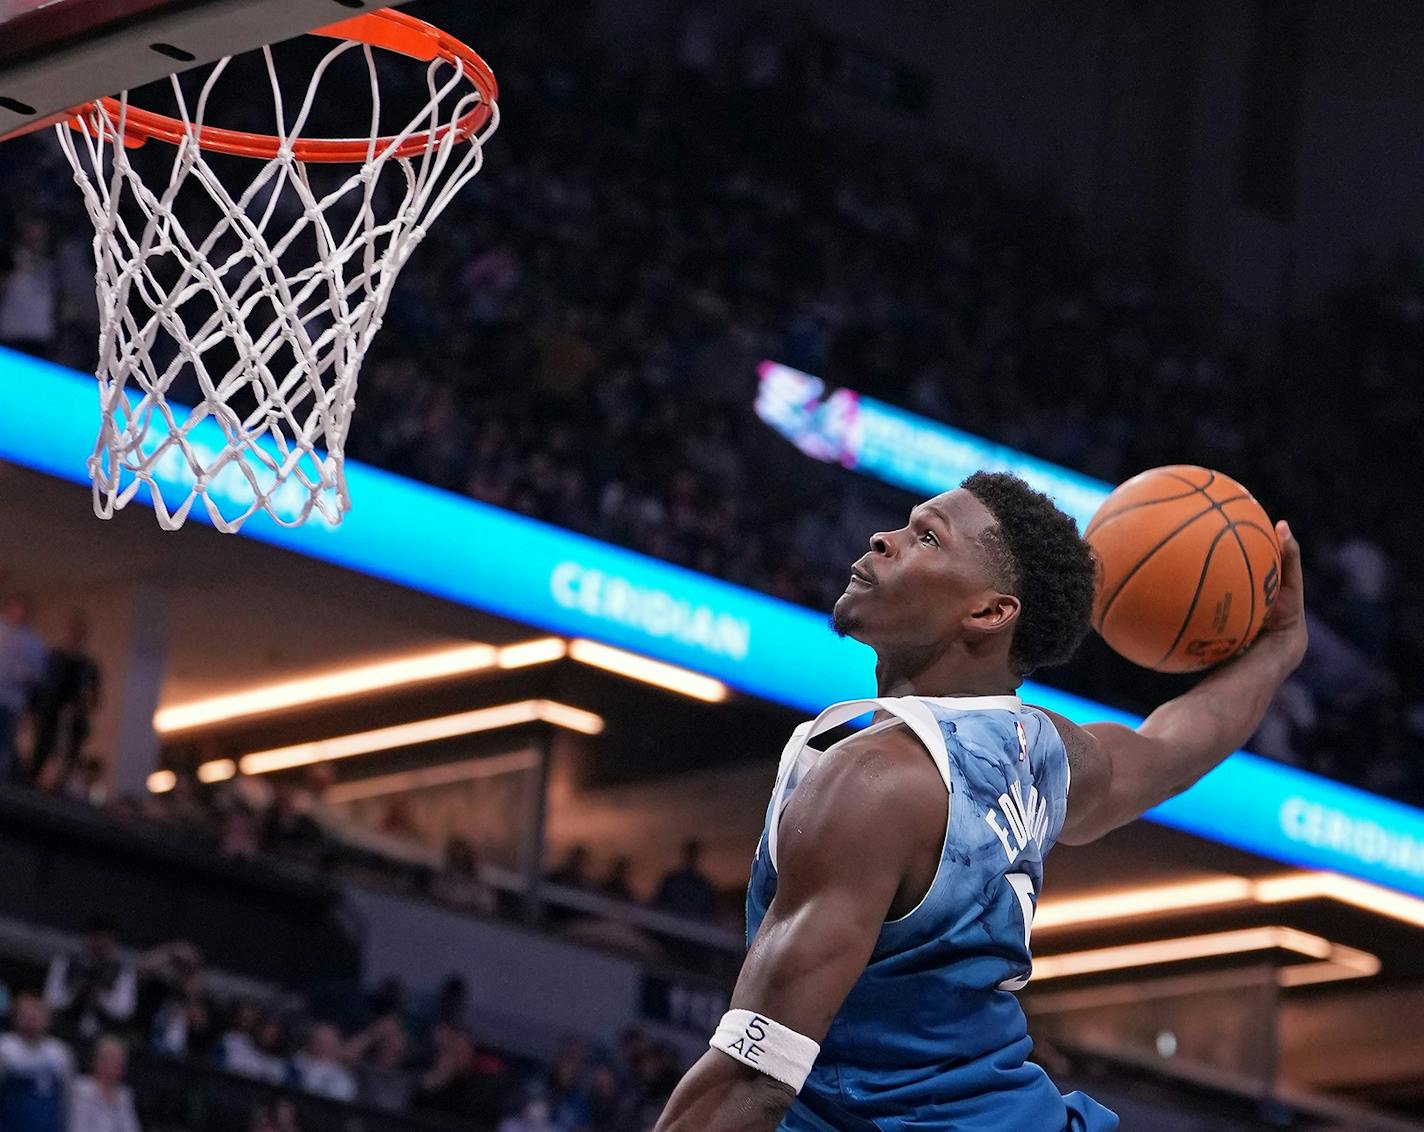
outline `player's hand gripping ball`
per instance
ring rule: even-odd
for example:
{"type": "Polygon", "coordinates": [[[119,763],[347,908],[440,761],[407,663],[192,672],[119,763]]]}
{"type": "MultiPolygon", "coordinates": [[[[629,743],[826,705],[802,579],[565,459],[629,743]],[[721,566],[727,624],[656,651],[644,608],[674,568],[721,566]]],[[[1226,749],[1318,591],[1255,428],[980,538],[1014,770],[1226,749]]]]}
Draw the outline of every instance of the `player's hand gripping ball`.
{"type": "Polygon", "coordinates": [[[1275,600],[1281,582],[1281,550],[1275,528],[1258,502],[1236,480],[1199,466],[1181,465],[1148,470],[1123,483],[1109,495],[1084,532],[1100,564],[1092,625],[1115,651],[1138,665],[1164,672],[1181,673],[1207,668],[1240,653],[1256,638],[1275,600]]]}

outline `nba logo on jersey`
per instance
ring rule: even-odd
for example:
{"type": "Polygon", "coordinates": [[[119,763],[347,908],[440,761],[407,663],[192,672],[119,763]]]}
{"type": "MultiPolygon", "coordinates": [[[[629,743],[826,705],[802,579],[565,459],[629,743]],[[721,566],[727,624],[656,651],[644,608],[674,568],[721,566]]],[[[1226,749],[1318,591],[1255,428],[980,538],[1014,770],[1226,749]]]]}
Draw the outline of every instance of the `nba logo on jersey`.
{"type": "Polygon", "coordinates": [[[1022,723],[1016,720],[1015,726],[1019,748],[1019,761],[1022,762],[1026,761],[1028,753],[1028,739],[1022,723]]]}

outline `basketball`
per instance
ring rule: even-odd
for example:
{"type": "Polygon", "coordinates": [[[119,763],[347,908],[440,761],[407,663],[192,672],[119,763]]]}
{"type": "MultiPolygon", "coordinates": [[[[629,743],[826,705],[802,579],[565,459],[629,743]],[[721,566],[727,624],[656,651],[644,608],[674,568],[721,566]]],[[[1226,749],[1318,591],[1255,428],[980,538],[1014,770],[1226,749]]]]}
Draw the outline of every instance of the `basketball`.
{"type": "Polygon", "coordinates": [[[1240,653],[1255,639],[1275,598],[1280,581],[1281,553],[1274,525],[1258,502],[1240,483],[1218,472],[1192,465],[1175,465],[1147,470],[1115,488],[1092,518],[1085,535],[1099,562],[1099,575],[1093,610],[1093,627],[1117,653],[1142,666],[1170,674],[1205,669],[1240,653]]]}

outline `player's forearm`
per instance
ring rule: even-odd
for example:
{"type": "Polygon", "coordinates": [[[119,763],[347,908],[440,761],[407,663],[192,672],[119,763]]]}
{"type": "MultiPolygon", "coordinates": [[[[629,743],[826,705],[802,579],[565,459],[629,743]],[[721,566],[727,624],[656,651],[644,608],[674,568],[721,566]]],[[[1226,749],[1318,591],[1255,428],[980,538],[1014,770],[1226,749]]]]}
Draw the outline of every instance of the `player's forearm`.
{"type": "Polygon", "coordinates": [[[1241,657],[1209,675],[1191,690],[1157,708],[1138,728],[1139,735],[1152,740],[1151,775],[1157,786],[1147,804],[1151,806],[1186,789],[1246,742],[1260,724],[1275,692],[1302,660],[1305,640],[1289,636],[1265,636],[1241,657]]]}
{"type": "Polygon", "coordinates": [[[653,1132],[774,1132],[795,1098],[790,1089],[769,1077],[746,1067],[715,1050],[709,1050],[688,1072],[675,1090],[653,1132]]]}

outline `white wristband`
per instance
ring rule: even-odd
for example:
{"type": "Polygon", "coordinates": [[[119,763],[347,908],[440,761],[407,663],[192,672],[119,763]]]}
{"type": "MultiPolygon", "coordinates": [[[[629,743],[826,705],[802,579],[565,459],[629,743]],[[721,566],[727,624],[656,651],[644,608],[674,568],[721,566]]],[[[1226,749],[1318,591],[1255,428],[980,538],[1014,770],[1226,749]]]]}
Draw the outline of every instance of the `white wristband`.
{"type": "Polygon", "coordinates": [[[766,1017],[744,1009],[732,1009],[724,1015],[709,1045],[788,1086],[799,1094],[820,1050],[818,1043],[766,1017]]]}

